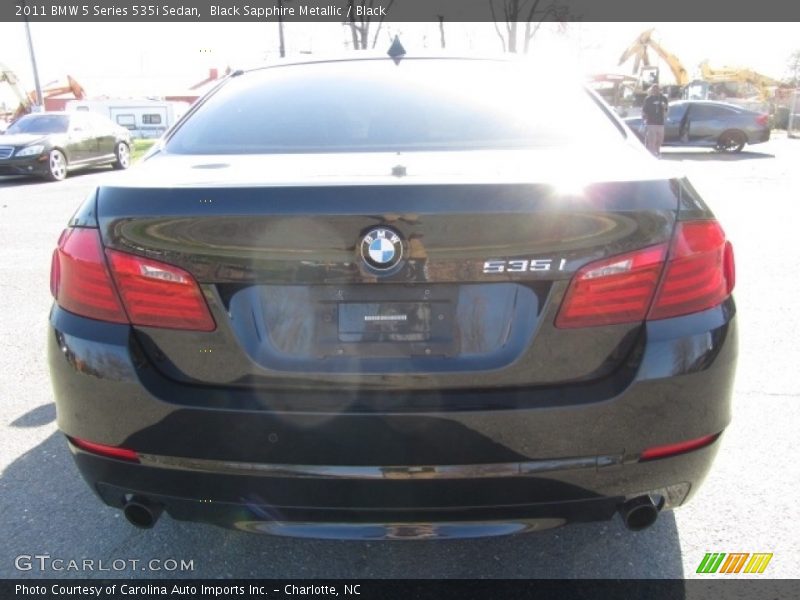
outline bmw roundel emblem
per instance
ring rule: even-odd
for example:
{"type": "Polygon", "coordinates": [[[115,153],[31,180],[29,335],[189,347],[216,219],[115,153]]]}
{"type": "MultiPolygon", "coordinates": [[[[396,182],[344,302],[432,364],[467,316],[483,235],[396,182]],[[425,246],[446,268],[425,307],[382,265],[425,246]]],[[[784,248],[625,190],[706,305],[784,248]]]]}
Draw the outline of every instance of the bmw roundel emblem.
{"type": "Polygon", "coordinates": [[[402,258],[403,252],[403,246],[402,241],[398,234],[392,230],[385,228],[374,228],[367,232],[361,242],[361,255],[364,261],[371,267],[378,270],[387,270],[396,266],[402,258]]]}

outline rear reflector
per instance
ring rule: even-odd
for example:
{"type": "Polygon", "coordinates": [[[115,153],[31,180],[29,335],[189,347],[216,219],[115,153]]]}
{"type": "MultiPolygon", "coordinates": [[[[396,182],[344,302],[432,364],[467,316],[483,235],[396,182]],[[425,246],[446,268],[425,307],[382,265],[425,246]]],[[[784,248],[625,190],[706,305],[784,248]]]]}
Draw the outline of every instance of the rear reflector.
{"type": "Polygon", "coordinates": [[[53,256],[51,270],[51,291],[59,306],[73,313],[95,319],[126,324],[128,320],[122,307],[107,269],[97,229],[71,228],[63,232],[53,256]]]}
{"type": "Polygon", "coordinates": [[[666,244],[649,247],[630,253],[611,257],[585,265],[574,276],[566,293],[555,322],[557,328],[570,328],[607,325],[668,318],[699,312],[718,305],[731,295],[735,282],[735,269],[732,246],[725,238],[723,230],[715,220],[681,222],[677,224],[668,253],[666,244]]]}
{"type": "Polygon", "coordinates": [[[112,273],[131,323],[137,325],[203,331],[214,331],[215,325],[198,284],[188,272],[168,264],[113,250],[106,250],[112,273]]]}
{"type": "Polygon", "coordinates": [[[165,328],[210,331],[215,330],[215,324],[198,284],[189,273],[177,267],[135,255],[109,250],[104,255],[99,230],[89,228],[71,228],[64,231],[52,259],[50,285],[52,293],[58,305],[75,314],[104,321],[165,328]]]}
{"type": "Polygon", "coordinates": [[[640,454],[639,462],[641,462],[674,456],[699,449],[709,445],[718,439],[721,433],[717,433],[692,440],[667,445],[652,447],[645,450],[640,454]]]}
{"type": "Polygon", "coordinates": [[[726,240],[721,226],[715,221],[679,222],[671,246],[665,274],[648,318],[653,320],[673,317],[701,311],[718,305],[730,295],[734,287],[735,275],[732,247],[726,240]]]}
{"type": "Polygon", "coordinates": [[[555,324],[560,328],[572,328],[643,321],[651,304],[663,267],[666,250],[666,243],[630,253],[616,256],[586,265],[577,272],[566,294],[555,324]]]}
{"type": "Polygon", "coordinates": [[[90,453],[96,454],[115,459],[135,462],[139,463],[139,457],[135,451],[124,448],[99,444],[85,440],[68,436],[68,440],[75,446],[90,453]]]}

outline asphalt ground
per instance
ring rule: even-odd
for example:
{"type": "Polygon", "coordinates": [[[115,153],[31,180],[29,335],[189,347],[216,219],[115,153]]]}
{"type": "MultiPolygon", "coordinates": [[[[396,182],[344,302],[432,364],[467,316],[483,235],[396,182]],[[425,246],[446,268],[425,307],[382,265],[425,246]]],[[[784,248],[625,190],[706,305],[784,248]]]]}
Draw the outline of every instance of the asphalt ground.
{"type": "Polygon", "coordinates": [[[736,247],[740,356],[734,398],[734,421],[726,432],[713,471],[691,504],[661,516],[653,527],[637,534],[627,531],[618,518],[604,523],[574,525],[530,535],[460,541],[366,542],[300,540],[269,537],[161,519],[152,531],[131,528],[119,512],[103,506],[80,478],[55,423],[55,411],[45,357],[46,320],[51,301],[48,285],[50,255],[60,232],[82,198],[99,180],[118,175],[109,170],[73,175],[60,184],[0,177],[0,450],[0,577],[113,577],[420,578],[692,578],[705,552],[773,552],[767,572],[771,577],[800,578],[800,459],[800,345],[800,140],[779,136],[731,157],[704,150],[665,150],[664,160],[681,162],[698,190],[712,206],[736,247]],[[16,570],[16,556],[39,554],[55,559],[95,561],[95,571],[16,570]],[[192,561],[193,570],[154,570],[142,566],[152,560],[192,561]],[[127,561],[123,571],[96,571],[101,559],[107,566],[114,560],[127,561]]]}

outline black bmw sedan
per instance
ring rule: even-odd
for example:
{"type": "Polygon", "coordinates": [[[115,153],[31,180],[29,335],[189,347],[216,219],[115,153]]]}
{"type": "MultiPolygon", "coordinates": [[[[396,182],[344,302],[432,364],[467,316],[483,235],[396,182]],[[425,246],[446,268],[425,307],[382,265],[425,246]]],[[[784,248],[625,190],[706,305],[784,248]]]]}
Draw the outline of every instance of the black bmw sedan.
{"type": "Polygon", "coordinates": [[[52,181],[64,180],[70,170],[110,164],[119,169],[127,169],[130,165],[131,138],[129,132],[101,115],[85,112],[47,112],[27,115],[14,122],[0,138],[0,175],[29,175],[43,177],[52,181]]]}
{"type": "Polygon", "coordinates": [[[98,187],[77,211],[60,238],[52,260],[49,361],[60,423],[81,474],[104,503],[122,510],[133,525],[151,528],[161,515],[281,535],[366,539],[487,536],[542,529],[572,522],[611,519],[617,512],[632,531],[649,527],[661,512],[687,503],[709,471],[729,418],[737,345],[733,250],[710,209],[686,179],[650,156],[602,101],[577,85],[557,98],[540,92],[527,64],[500,60],[397,56],[293,63],[234,73],[197,104],[136,171],[98,187]]]}

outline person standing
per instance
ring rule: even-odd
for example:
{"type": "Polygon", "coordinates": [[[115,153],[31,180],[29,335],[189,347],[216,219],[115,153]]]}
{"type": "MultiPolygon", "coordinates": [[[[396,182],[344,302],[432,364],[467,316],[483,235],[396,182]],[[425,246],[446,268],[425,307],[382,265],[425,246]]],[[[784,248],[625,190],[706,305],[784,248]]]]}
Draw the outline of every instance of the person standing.
{"type": "Polygon", "coordinates": [[[643,105],[642,114],[645,125],[645,145],[650,152],[655,156],[660,156],[660,152],[664,139],[664,124],[669,105],[667,97],[661,93],[660,88],[657,83],[649,88],[648,96],[646,97],[643,105]]]}

